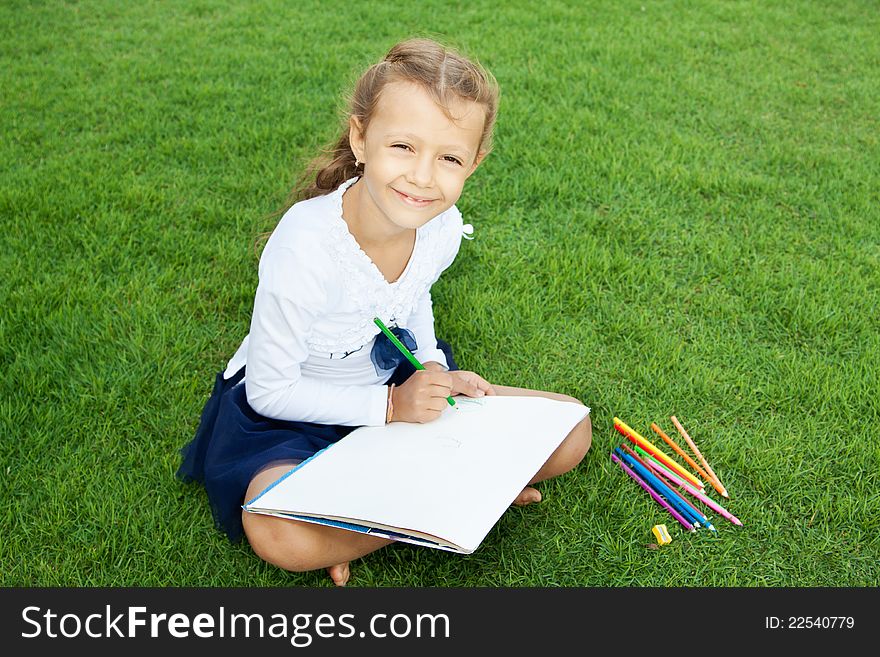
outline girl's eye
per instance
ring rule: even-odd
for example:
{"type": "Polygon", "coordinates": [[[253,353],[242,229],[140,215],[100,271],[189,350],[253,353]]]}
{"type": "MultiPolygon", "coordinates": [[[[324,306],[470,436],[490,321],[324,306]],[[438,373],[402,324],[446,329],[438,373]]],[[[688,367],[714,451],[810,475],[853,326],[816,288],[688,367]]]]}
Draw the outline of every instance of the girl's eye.
{"type": "MultiPolygon", "coordinates": [[[[442,158],[446,161],[463,167],[463,162],[459,159],[453,156],[448,155],[442,158]]],[[[408,144],[400,143],[391,144],[391,148],[398,148],[408,150],[413,150],[408,144]]]]}

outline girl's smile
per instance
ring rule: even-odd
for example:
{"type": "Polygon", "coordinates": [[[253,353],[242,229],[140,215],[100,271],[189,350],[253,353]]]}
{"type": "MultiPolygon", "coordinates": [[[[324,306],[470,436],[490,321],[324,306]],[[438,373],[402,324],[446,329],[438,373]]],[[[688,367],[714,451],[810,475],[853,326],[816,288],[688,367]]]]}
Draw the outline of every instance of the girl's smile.
{"type": "Polygon", "coordinates": [[[421,209],[427,207],[433,203],[435,199],[410,196],[410,195],[401,192],[396,189],[392,188],[396,195],[407,205],[421,209]]]}

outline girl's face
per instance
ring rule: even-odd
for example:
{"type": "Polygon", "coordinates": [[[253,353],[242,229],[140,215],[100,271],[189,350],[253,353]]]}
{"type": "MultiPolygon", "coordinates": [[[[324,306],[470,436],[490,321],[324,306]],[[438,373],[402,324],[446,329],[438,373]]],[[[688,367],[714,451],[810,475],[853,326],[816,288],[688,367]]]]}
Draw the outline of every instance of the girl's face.
{"type": "Polygon", "coordinates": [[[458,100],[449,108],[456,120],[452,122],[420,86],[406,82],[395,82],[387,85],[381,93],[377,106],[365,134],[361,133],[359,121],[353,117],[351,121],[350,139],[353,152],[364,165],[364,174],[360,182],[364,184],[362,211],[368,214],[371,221],[389,222],[402,229],[418,228],[449,208],[459,199],[465,181],[475,170],[481,158],[478,150],[485,118],[483,107],[471,101],[458,100]]]}

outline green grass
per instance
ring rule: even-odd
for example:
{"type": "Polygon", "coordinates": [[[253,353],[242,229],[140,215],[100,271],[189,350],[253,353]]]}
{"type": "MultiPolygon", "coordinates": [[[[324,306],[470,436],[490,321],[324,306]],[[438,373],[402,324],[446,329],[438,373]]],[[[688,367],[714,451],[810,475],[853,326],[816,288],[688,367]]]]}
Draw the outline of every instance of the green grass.
{"type": "Polygon", "coordinates": [[[591,405],[595,445],[578,469],[543,485],[544,503],[507,512],[470,557],[398,544],[354,562],[352,586],[875,586],[880,584],[880,146],[880,14],[877,2],[643,2],[516,3],[467,2],[454,11],[447,3],[5,2],[0,9],[0,363],[4,374],[0,388],[0,583],[9,586],[330,586],[324,573],[289,574],[262,563],[245,544],[231,545],[213,527],[203,490],[175,480],[179,449],[192,436],[213,379],[247,331],[256,278],[253,242],[268,226],[305,161],[336,132],[340,96],[357,74],[401,38],[416,34],[440,37],[475,55],[494,72],[503,88],[495,151],[468,184],[459,205],[476,232],[434,291],[438,335],[453,343],[460,365],[497,383],[566,392],[591,405]],[[685,534],[609,460],[615,414],[647,437],[652,420],[669,432],[673,413],[687,427],[731,492],[728,508],[746,523],[739,529],[716,516],[717,536],[685,534]],[[672,530],[672,544],[652,550],[651,526],[662,521],[672,530]]]}

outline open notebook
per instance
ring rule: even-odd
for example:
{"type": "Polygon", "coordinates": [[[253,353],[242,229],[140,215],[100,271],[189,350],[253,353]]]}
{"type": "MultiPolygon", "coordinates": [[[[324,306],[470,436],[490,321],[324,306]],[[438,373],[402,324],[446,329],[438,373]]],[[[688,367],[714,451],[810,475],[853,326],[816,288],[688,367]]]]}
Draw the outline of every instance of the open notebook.
{"type": "Polygon", "coordinates": [[[477,399],[457,397],[455,406],[447,407],[437,420],[427,423],[394,423],[378,427],[361,427],[299,465],[243,506],[246,511],[330,525],[353,531],[465,554],[475,551],[494,524],[576,424],[590,412],[586,406],[539,397],[490,396],[477,399]]]}

